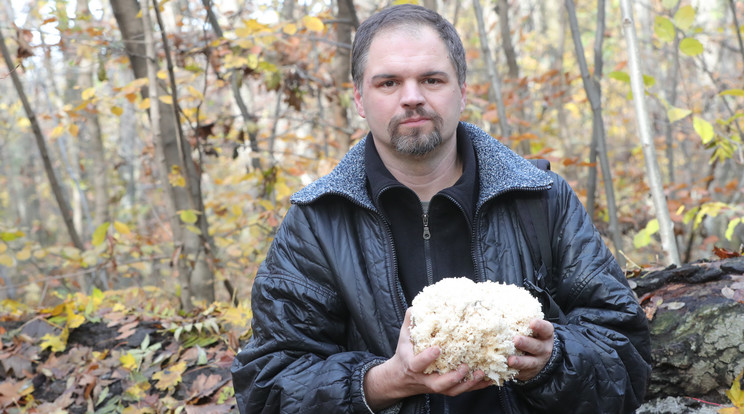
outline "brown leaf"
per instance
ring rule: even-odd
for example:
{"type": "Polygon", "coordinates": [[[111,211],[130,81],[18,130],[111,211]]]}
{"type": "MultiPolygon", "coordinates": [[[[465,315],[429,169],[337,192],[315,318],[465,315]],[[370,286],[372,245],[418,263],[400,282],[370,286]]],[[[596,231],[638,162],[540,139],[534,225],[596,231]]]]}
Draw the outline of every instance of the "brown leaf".
{"type": "Polygon", "coordinates": [[[741,256],[738,252],[733,251],[723,248],[715,246],[713,248],[713,253],[720,258],[723,259],[733,258],[741,256]]]}
{"type": "Polygon", "coordinates": [[[122,340],[127,338],[132,335],[136,330],[136,328],[139,324],[138,320],[130,323],[121,326],[118,331],[121,334],[115,339],[119,340],[122,340]]]}
{"type": "Polygon", "coordinates": [[[228,381],[227,379],[223,379],[220,375],[212,374],[208,376],[204,374],[200,374],[192,384],[188,400],[190,402],[197,402],[200,398],[209,396],[228,381]]]}

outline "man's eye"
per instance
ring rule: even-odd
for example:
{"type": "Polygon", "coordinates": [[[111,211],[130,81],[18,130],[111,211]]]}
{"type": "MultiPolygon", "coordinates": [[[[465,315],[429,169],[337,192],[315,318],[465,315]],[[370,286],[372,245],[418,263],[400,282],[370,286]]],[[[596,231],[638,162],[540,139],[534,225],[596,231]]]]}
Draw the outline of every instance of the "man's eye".
{"type": "Polygon", "coordinates": [[[442,82],[438,79],[434,78],[428,78],[423,81],[427,84],[432,85],[433,85],[441,83],[442,82]]]}
{"type": "Polygon", "coordinates": [[[383,82],[379,85],[382,87],[392,87],[396,85],[396,82],[391,80],[390,80],[383,82]]]}

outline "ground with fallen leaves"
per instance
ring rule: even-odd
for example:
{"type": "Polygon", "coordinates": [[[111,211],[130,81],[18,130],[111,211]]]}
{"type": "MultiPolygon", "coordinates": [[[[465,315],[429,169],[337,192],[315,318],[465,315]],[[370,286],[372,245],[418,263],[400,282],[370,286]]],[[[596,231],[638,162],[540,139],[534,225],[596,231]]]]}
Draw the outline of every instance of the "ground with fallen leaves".
{"type": "Polygon", "coordinates": [[[135,288],[121,291],[95,292],[90,295],[75,294],[59,299],[57,306],[41,309],[33,309],[7,299],[0,304],[0,413],[65,413],[228,413],[237,411],[229,370],[240,341],[248,337],[251,313],[247,305],[214,304],[186,315],[179,312],[177,302],[155,288],[135,288]]]}

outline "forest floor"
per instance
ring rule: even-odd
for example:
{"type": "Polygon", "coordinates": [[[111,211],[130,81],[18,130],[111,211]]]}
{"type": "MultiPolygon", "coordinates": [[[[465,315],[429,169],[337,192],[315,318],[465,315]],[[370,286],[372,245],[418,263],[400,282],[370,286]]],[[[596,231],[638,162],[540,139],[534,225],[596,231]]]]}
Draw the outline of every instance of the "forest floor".
{"type": "MultiPolygon", "coordinates": [[[[229,368],[240,345],[249,337],[251,312],[246,304],[237,307],[226,304],[214,304],[185,315],[176,312],[177,303],[155,288],[133,288],[121,291],[95,292],[91,295],[69,295],[53,307],[36,309],[8,300],[0,302],[0,413],[92,413],[96,414],[117,413],[133,414],[156,413],[237,413],[229,368]]],[[[671,397],[650,401],[638,410],[638,414],[714,414],[722,407],[686,397],[671,397]]]]}

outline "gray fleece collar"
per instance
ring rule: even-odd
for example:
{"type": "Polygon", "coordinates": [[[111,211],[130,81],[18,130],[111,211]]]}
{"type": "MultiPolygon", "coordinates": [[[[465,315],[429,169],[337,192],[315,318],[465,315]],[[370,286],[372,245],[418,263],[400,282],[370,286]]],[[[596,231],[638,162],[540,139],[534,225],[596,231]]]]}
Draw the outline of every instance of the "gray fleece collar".
{"type": "MultiPolygon", "coordinates": [[[[553,182],[552,178],[545,172],[539,169],[479,128],[471,124],[462,122],[460,128],[472,140],[478,162],[480,185],[478,208],[489,199],[506,192],[514,190],[540,190],[549,188],[553,182]]],[[[340,195],[363,207],[376,211],[367,190],[365,168],[365,141],[373,138],[369,135],[352,147],[330,174],[320,178],[294,194],[291,198],[292,204],[309,204],[325,195],[340,195]]]]}

